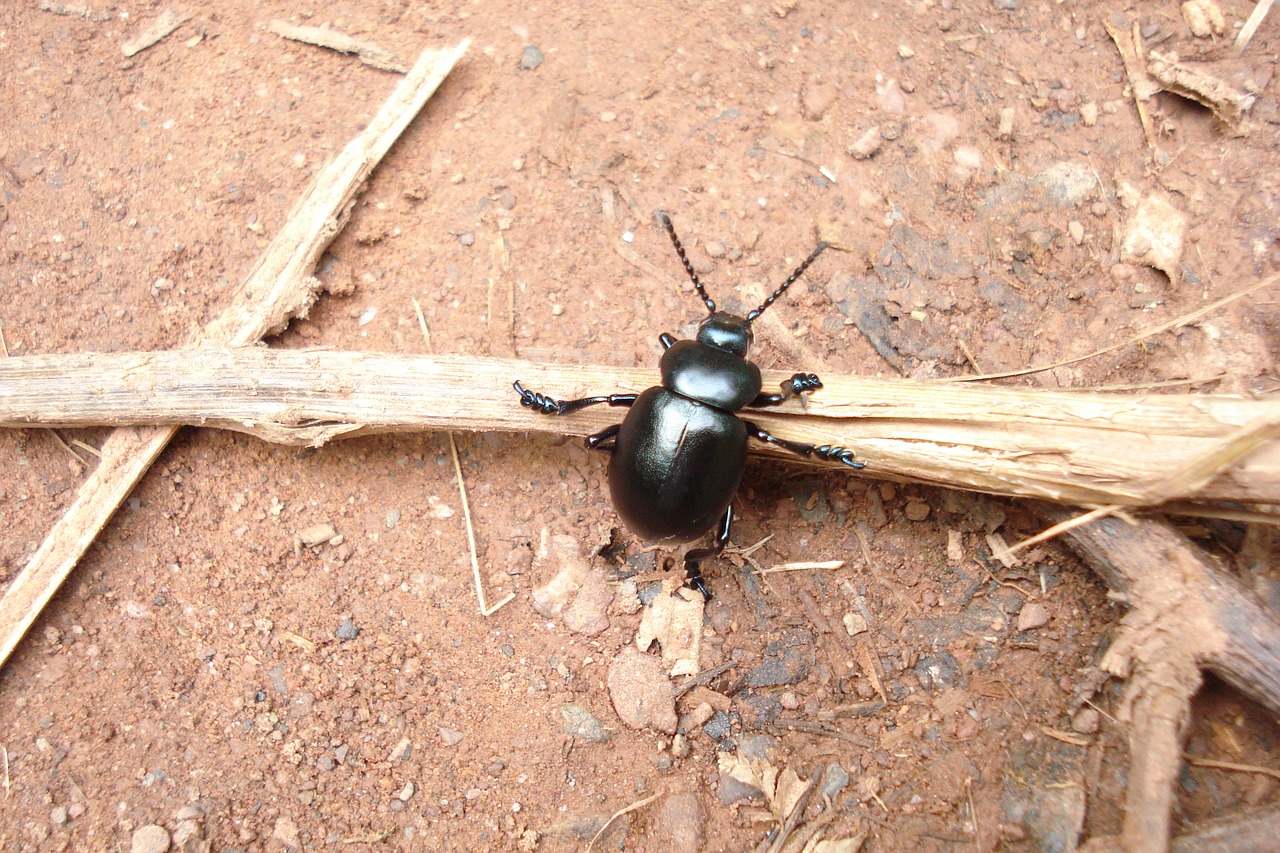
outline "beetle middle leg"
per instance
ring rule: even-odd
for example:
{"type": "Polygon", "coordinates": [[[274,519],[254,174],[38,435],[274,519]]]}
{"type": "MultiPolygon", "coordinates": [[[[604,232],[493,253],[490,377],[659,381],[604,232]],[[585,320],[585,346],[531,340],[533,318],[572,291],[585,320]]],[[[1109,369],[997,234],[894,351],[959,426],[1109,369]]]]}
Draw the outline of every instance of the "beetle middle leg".
{"type": "Polygon", "coordinates": [[[815,457],[826,460],[838,462],[855,469],[865,468],[865,463],[855,460],[853,452],[842,447],[829,445],[817,445],[778,438],[749,421],[743,420],[749,435],[763,442],[777,446],[803,457],[815,457]]]}
{"type": "Polygon", "coordinates": [[[732,505],[726,509],[718,527],[715,537],[710,547],[688,551],[684,558],[684,566],[686,574],[686,585],[700,592],[708,602],[711,598],[711,594],[703,579],[699,565],[702,561],[717,556],[722,553],[729,539],[733,517],[732,505]]]}

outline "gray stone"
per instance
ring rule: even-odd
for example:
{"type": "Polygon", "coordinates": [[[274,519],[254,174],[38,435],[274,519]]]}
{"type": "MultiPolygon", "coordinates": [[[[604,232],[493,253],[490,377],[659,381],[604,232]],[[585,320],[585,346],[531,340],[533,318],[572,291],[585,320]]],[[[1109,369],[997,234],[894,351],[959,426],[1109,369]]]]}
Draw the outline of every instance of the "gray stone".
{"type": "Polygon", "coordinates": [[[536,46],[530,45],[523,48],[520,65],[521,69],[526,70],[533,70],[540,66],[544,60],[544,53],[536,46]]]}
{"type": "Polygon", "coordinates": [[[566,704],[561,707],[561,714],[563,722],[563,733],[587,742],[600,743],[608,742],[611,736],[603,723],[588,710],[580,705],[572,704],[566,704]]]}

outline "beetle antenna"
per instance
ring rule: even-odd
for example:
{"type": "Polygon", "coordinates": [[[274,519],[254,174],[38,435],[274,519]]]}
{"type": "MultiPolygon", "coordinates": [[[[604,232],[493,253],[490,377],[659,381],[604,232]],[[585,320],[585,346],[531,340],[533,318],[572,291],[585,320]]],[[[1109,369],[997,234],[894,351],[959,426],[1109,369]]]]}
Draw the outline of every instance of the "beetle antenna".
{"type": "Polygon", "coordinates": [[[661,222],[665,227],[670,237],[678,255],[699,296],[710,313],[714,314],[716,310],[716,304],[709,296],[694,270],[676,233],[669,217],[665,212],[659,211],[658,215],[661,222]]]}
{"type": "Polygon", "coordinates": [[[784,283],[777,288],[759,307],[748,313],[746,320],[749,325],[757,318],[781,296],[807,269],[829,245],[826,241],[819,243],[813,251],[799,266],[784,283]]]}

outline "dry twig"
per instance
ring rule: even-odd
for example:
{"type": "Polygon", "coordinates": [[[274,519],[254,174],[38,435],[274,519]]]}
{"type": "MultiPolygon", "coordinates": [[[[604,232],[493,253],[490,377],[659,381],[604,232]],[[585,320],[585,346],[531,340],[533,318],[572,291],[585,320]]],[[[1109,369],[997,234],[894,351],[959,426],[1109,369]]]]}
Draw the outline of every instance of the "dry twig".
{"type": "MultiPolygon", "coordinates": [[[[1201,683],[1201,668],[1209,670],[1274,711],[1280,711],[1280,622],[1235,578],[1217,567],[1186,538],[1161,522],[1101,518],[1064,534],[1113,592],[1131,608],[1122,620],[1120,633],[1101,664],[1108,673],[1129,679],[1120,719],[1130,723],[1131,764],[1121,844],[1125,850],[1165,850],[1169,845],[1173,790],[1182,757],[1180,743],[1189,714],[1190,702],[1201,683]]],[[[1043,513],[1052,521],[1061,521],[1068,515],[1064,509],[1045,507],[1043,513]]]]}
{"type": "MultiPolygon", "coordinates": [[[[868,463],[866,474],[1010,496],[1039,498],[1085,506],[1149,506],[1172,500],[1280,503],[1280,440],[1269,437],[1280,417],[1280,399],[1249,399],[1224,395],[1119,395],[828,375],[804,410],[794,403],[750,416],[767,430],[788,439],[851,447],[868,463]]],[[[337,437],[381,432],[438,429],[529,431],[587,435],[619,420],[618,409],[600,406],[565,417],[548,417],[520,406],[511,381],[563,399],[609,390],[639,391],[656,383],[655,371],[601,366],[551,365],[484,357],[416,356],[330,351],[281,351],[255,347],[185,352],[19,356],[0,361],[0,426],[78,426],[112,424],[191,424],[239,430],[278,443],[318,445],[337,437]]],[[[790,373],[768,370],[765,381],[774,386],[790,373]]]]}
{"type": "MultiPolygon", "coordinates": [[[[467,50],[469,39],[451,49],[425,51],[412,71],[401,82],[371,122],[314,179],[295,206],[283,228],[230,299],[225,310],[187,344],[242,347],[282,330],[293,316],[304,316],[315,298],[319,282],[310,275],[321,254],[344,225],[365,179],[467,50]]],[[[176,425],[117,429],[101,447],[102,461],[81,485],[72,505],[53,527],[41,546],[0,598],[0,663],[6,661],[20,640],[112,514],[175,434],[176,425]]]]}

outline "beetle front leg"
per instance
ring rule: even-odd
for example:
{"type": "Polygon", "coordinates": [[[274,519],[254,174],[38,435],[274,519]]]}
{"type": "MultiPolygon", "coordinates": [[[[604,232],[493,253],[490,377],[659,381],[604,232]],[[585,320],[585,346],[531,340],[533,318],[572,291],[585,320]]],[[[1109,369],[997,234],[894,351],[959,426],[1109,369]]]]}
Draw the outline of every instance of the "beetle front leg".
{"type": "Polygon", "coordinates": [[[557,401],[540,393],[530,391],[523,388],[520,382],[516,381],[513,386],[520,395],[520,402],[524,406],[533,408],[544,414],[553,415],[564,415],[590,405],[605,404],[616,406],[630,406],[635,402],[637,394],[619,394],[590,397],[566,401],[557,401]]]}
{"type": "Polygon", "coordinates": [[[700,592],[703,596],[705,601],[709,601],[712,596],[703,579],[699,565],[702,561],[719,555],[724,549],[729,539],[733,517],[732,505],[726,509],[717,530],[715,539],[710,547],[688,551],[684,558],[684,566],[686,574],[686,585],[700,592]]]}
{"type": "Polygon", "coordinates": [[[838,462],[855,469],[861,469],[865,467],[864,463],[854,459],[853,452],[842,447],[829,445],[817,445],[778,438],[749,421],[743,420],[749,435],[763,442],[777,446],[803,457],[815,457],[826,460],[838,462]]]}
{"type": "Polygon", "coordinates": [[[781,383],[781,394],[760,394],[747,406],[754,408],[776,406],[793,396],[822,388],[822,381],[814,374],[796,373],[792,378],[781,383]]]}

